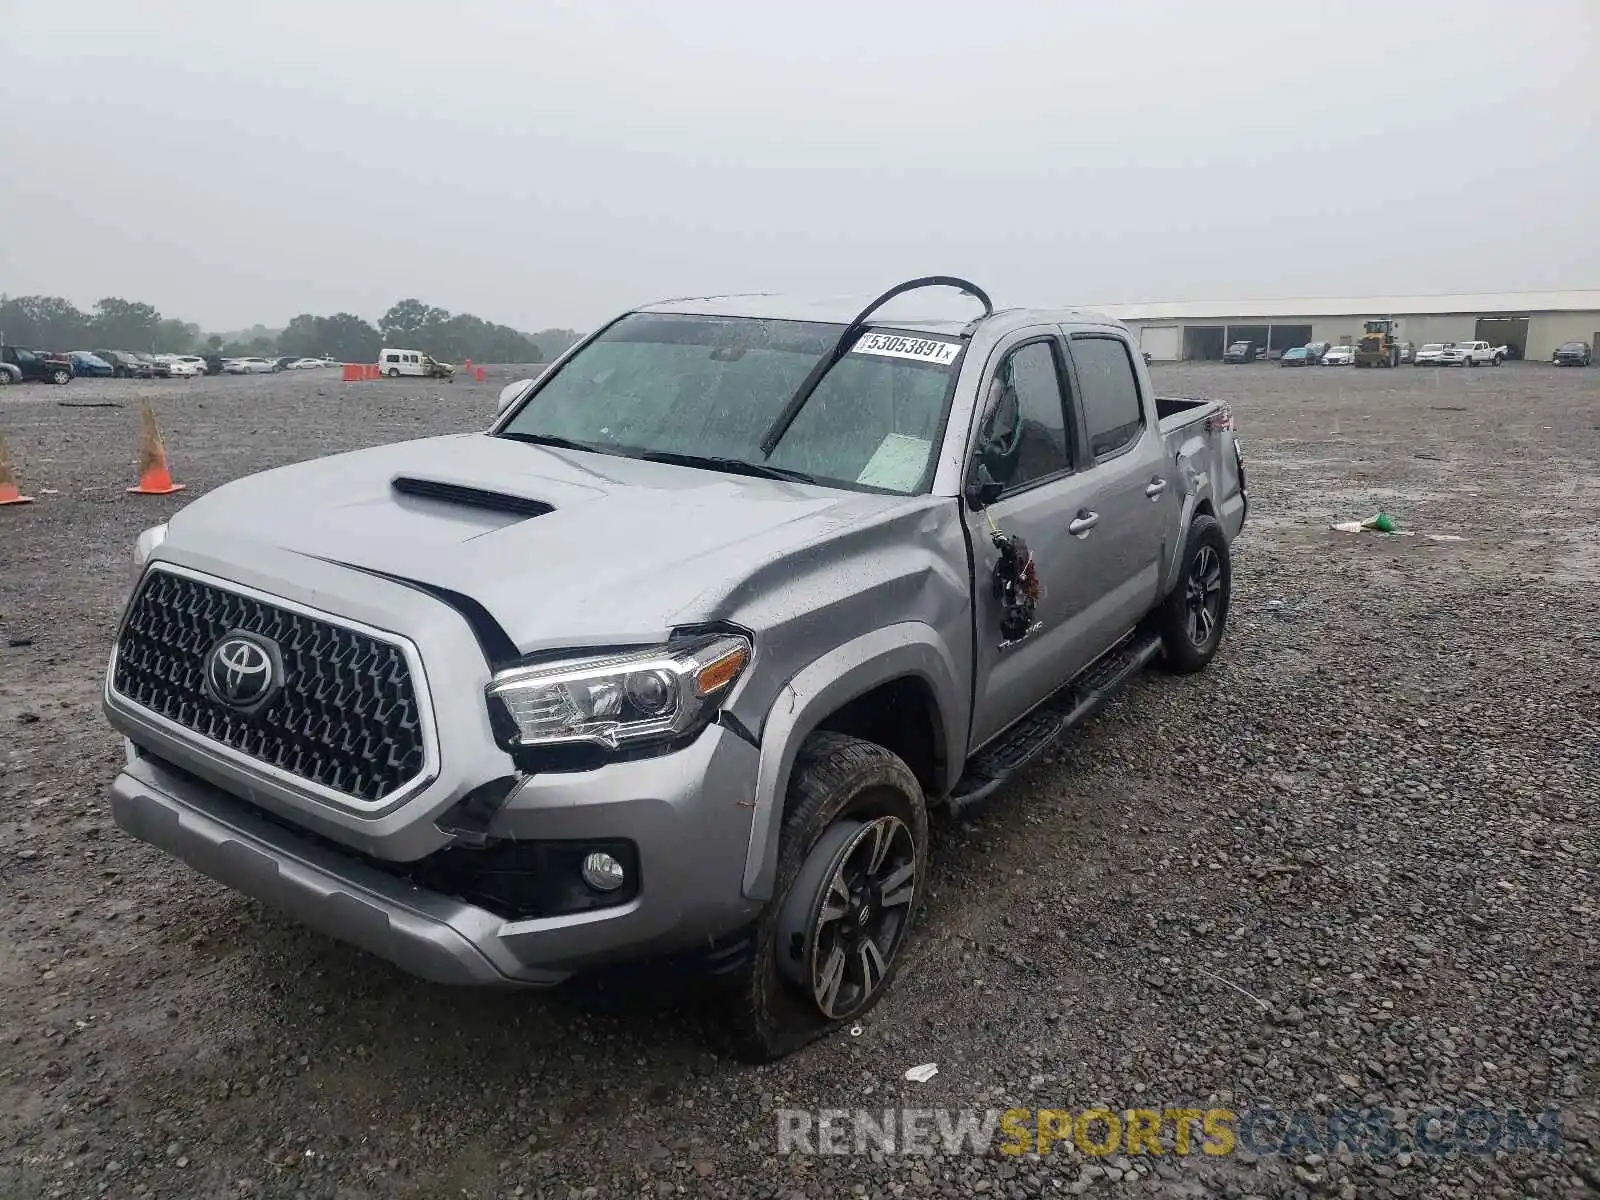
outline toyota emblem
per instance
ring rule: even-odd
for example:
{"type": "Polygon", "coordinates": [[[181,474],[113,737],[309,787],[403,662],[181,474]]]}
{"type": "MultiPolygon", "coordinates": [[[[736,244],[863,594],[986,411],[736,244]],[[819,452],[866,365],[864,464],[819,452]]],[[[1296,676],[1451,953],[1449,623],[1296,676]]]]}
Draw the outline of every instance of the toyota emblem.
{"type": "Polygon", "coordinates": [[[279,657],[274,646],[260,638],[245,634],[230,634],[218,641],[209,652],[206,663],[206,681],[214,697],[233,707],[246,710],[258,707],[273,693],[280,682],[279,657]]]}

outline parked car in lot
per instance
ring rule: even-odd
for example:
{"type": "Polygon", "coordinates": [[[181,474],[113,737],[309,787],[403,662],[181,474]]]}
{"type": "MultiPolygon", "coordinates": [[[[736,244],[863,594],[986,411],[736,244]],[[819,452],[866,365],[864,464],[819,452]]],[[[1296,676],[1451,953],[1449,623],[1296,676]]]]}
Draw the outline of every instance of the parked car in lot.
{"type": "Polygon", "coordinates": [[[449,379],[454,375],[455,367],[439,361],[426,354],[412,350],[385,348],[380,353],[379,362],[382,373],[391,378],[408,376],[449,379]]]}
{"type": "Polygon", "coordinates": [[[187,357],[174,357],[168,364],[170,376],[176,378],[196,378],[206,374],[203,361],[194,361],[187,357]]]}
{"type": "Polygon", "coordinates": [[[1223,356],[1224,363],[1248,363],[1256,361],[1258,357],[1256,346],[1254,342],[1246,340],[1232,342],[1226,349],[1223,356]]]}
{"type": "Polygon", "coordinates": [[[112,366],[114,376],[118,378],[149,378],[151,374],[150,367],[127,352],[101,349],[91,351],[97,357],[107,362],[112,366]]]}
{"type": "Polygon", "coordinates": [[[204,375],[209,373],[205,357],[198,355],[167,355],[169,363],[187,363],[196,368],[196,374],[204,375]]]}
{"type": "Polygon", "coordinates": [[[1328,366],[1351,366],[1354,361],[1354,347],[1346,345],[1330,346],[1321,361],[1321,365],[1328,366]]]}
{"type": "Polygon", "coordinates": [[[1487,341],[1472,340],[1452,343],[1445,346],[1440,356],[1440,365],[1470,367],[1485,365],[1500,366],[1504,360],[1504,349],[1491,347],[1487,341]]]}
{"type": "Polygon", "coordinates": [[[20,368],[15,364],[8,362],[0,361],[0,386],[6,386],[22,383],[22,376],[20,368]]]}
{"type": "Polygon", "coordinates": [[[17,368],[18,382],[36,381],[63,385],[69,383],[75,375],[70,358],[15,346],[8,345],[0,348],[0,360],[17,368]]]}
{"type": "Polygon", "coordinates": [[[959,810],[990,795],[1159,656],[1176,672],[1201,670],[1218,650],[1229,611],[1231,544],[1247,517],[1244,474],[1231,411],[1218,401],[1159,399],[1126,327],[1071,311],[996,310],[977,285],[954,280],[983,307],[979,318],[884,324],[873,315],[919,279],[857,310],[759,295],[646,305],[604,325],[538,378],[509,385],[493,427],[300,463],[216,487],[137,540],[140,576],[115,636],[103,702],[128,746],[110,801],[117,824],[226,884],[439,983],[553,986],[588,968],[663,956],[716,977],[719,1031],[741,1058],[772,1060],[867,1013],[891,984],[929,876],[930,809],[959,810]]]}
{"type": "Polygon", "coordinates": [[[1441,365],[1446,347],[1444,343],[1429,343],[1423,345],[1414,353],[1413,364],[1418,367],[1441,365]]]}
{"type": "Polygon", "coordinates": [[[259,357],[237,357],[229,360],[224,360],[223,369],[226,374],[238,374],[273,373],[279,369],[274,361],[259,357]]]}
{"type": "Polygon", "coordinates": [[[164,378],[170,376],[170,366],[168,362],[151,354],[140,352],[133,352],[133,356],[147,367],[151,377],[159,377],[164,378]]]}
{"type": "Polygon", "coordinates": [[[201,357],[209,376],[216,376],[222,374],[224,370],[225,361],[219,354],[209,353],[201,357]]]}
{"type": "Polygon", "coordinates": [[[1558,366],[1575,366],[1586,367],[1591,365],[1592,350],[1588,343],[1580,340],[1566,342],[1557,347],[1552,356],[1552,361],[1558,366]]]}
{"type": "Polygon", "coordinates": [[[115,373],[114,365],[90,351],[73,351],[68,355],[75,377],[113,377],[115,373]]]}
{"type": "Polygon", "coordinates": [[[1320,365],[1327,352],[1331,347],[1331,343],[1324,341],[1308,342],[1304,348],[1313,364],[1320,365]]]}
{"type": "Polygon", "coordinates": [[[1398,341],[1396,345],[1399,363],[1403,365],[1414,361],[1416,349],[1413,343],[1406,341],[1398,341]]]}
{"type": "Polygon", "coordinates": [[[1284,367],[1303,367],[1316,364],[1316,359],[1307,345],[1288,349],[1284,351],[1279,360],[1279,366],[1284,367]]]}
{"type": "Polygon", "coordinates": [[[326,365],[321,359],[303,357],[292,359],[285,364],[285,369],[292,370],[304,370],[321,369],[326,365]]]}

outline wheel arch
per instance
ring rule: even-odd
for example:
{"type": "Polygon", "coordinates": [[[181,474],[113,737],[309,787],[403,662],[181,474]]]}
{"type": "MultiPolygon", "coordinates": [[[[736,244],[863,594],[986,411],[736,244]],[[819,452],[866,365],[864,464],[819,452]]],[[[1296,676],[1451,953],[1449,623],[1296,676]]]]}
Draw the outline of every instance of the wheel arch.
{"type": "Polygon", "coordinates": [[[931,781],[937,793],[948,788],[965,764],[961,677],[953,657],[932,628],[920,623],[900,623],[872,631],[839,646],[796,673],[780,691],[763,723],[754,808],[743,878],[743,893],[751,899],[766,900],[772,893],[785,805],[795,758],[805,738],[820,728],[862,736],[898,754],[913,752],[908,764],[927,790],[931,781]],[[886,720],[892,707],[902,716],[911,705],[911,729],[886,720]],[[929,744],[919,752],[915,736],[924,730],[929,744]],[[882,740],[887,727],[900,746],[882,740]],[[879,737],[868,736],[877,725],[879,737]]]}
{"type": "Polygon", "coordinates": [[[1196,516],[1203,514],[1218,517],[1213,494],[1213,483],[1209,471],[1194,471],[1181,457],[1178,466],[1183,482],[1182,504],[1178,525],[1171,542],[1164,550],[1164,581],[1159,595],[1165,598],[1178,583],[1189,529],[1196,516]]]}

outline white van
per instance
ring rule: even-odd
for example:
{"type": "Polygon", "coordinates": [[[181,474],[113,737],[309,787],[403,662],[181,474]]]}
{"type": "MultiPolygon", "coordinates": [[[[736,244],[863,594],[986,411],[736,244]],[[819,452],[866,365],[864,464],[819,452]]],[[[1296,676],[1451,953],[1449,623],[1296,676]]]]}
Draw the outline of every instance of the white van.
{"type": "Polygon", "coordinates": [[[388,377],[411,376],[450,379],[453,375],[455,368],[448,364],[440,362],[421,352],[410,350],[386,348],[380,351],[379,362],[381,373],[388,377]]]}

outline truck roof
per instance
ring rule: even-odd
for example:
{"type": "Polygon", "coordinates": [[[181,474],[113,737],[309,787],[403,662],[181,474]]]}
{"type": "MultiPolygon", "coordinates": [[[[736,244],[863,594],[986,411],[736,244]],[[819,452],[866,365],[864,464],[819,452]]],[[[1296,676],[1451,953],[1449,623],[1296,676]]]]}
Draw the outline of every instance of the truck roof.
{"type": "MultiPolygon", "coordinates": [[[[847,324],[872,300],[872,296],[842,296],[827,298],[812,298],[778,294],[756,293],[678,298],[640,306],[635,312],[734,317],[847,324]]],[[[866,324],[923,333],[959,336],[971,332],[979,322],[998,333],[1014,327],[1046,323],[1068,323],[1122,327],[1120,321],[1102,314],[1078,309],[1002,308],[986,319],[976,312],[969,317],[874,315],[866,324]]],[[[944,306],[976,307],[970,302],[946,297],[944,306]]]]}

